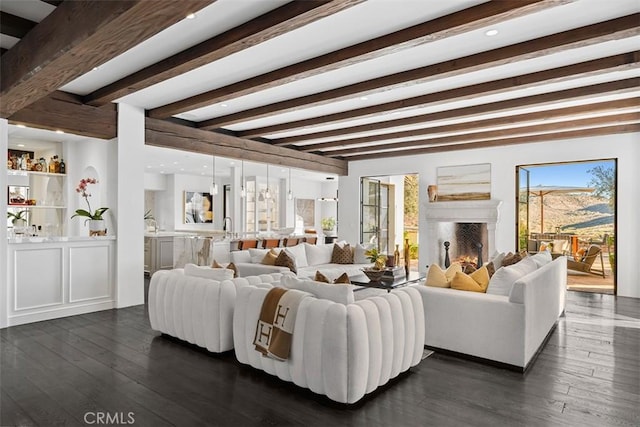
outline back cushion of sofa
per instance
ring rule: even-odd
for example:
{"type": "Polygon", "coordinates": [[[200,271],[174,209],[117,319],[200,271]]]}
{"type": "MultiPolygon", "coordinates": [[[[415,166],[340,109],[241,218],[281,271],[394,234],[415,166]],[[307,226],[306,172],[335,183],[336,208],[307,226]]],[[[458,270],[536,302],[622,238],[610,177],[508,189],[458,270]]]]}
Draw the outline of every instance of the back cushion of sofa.
{"type": "Polygon", "coordinates": [[[305,251],[305,247],[302,243],[297,245],[288,247],[285,249],[294,257],[297,268],[305,267],[309,265],[307,260],[307,256],[305,251]]]}
{"type": "Polygon", "coordinates": [[[509,266],[499,268],[491,278],[486,293],[489,294],[508,296],[515,281],[529,273],[534,271],[538,268],[535,262],[530,256],[517,263],[509,266]]]}
{"type": "Polygon", "coordinates": [[[326,299],[346,305],[354,302],[354,295],[351,286],[342,284],[330,284],[301,279],[290,276],[283,276],[281,283],[284,287],[291,289],[295,289],[308,292],[320,299],[326,299]]]}
{"type": "Polygon", "coordinates": [[[550,252],[545,250],[540,252],[539,252],[534,255],[531,256],[531,258],[536,264],[538,268],[539,268],[548,263],[552,261],[552,256],[550,252]]]}
{"type": "Polygon", "coordinates": [[[242,250],[238,251],[231,251],[230,254],[230,261],[237,264],[238,263],[251,263],[251,258],[250,254],[248,250],[242,250]]]}
{"type": "Polygon", "coordinates": [[[331,257],[333,249],[333,244],[312,245],[305,243],[304,246],[308,265],[310,266],[327,264],[331,264],[331,257]]]}
{"type": "Polygon", "coordinates": [[[368,250],[373,248],[375,246],[372,244],[357,244],[354,248],[354,264],[371,264],[371,261],[366,257],[365,252],[368,250]]]}
{"type": "Polygon", "coordinates": [[[226,268],[213,268],[206,266],[199,266],[190,263],[185,265],[184,269],[184,273],[186,276],[199,277],[213,280],[218,281],[233,279],[234,275],[234,271],[230,269],[226,268]]]}

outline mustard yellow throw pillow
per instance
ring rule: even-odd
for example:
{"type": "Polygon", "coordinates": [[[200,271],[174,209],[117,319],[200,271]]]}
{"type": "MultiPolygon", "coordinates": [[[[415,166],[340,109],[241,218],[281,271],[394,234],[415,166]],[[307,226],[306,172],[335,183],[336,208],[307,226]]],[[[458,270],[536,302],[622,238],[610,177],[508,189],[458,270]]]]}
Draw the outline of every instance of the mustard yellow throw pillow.
{"type": "Polygon", "coordinates": [[[442,270],[442,268],[436,264],[430,265],[427,273],[426,282],[427,286],[447,288],[451,287],[451,281],[457,272],[462,272],[462,268],[460,264],[454,263],[448,267],[446,271],[442,270]]]}
{"type": "Polygon", "coordinates": [[[490,280],[487,268],[484,266],[469,275],[461,272],[456,273],[451,282],[451,289],[485,293],[490,280]]]}
{"type": "Polygon", "coordinates": [[[268,252],[267,252],[261,262],[264,265],[275,265],[275,262],[279,254],[273,249],[272,249],[268,252]]]}

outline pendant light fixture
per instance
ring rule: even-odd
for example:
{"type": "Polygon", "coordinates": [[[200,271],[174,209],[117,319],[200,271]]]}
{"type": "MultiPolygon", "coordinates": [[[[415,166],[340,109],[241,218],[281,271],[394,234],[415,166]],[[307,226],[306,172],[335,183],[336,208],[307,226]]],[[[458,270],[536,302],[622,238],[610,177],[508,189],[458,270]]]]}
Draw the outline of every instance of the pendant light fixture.
{"type": "Polygon", "coordinates": [[[266,190],[264,195],[265,199],[270,199],[271,197],[271,195],[269,187],[269,164],[267,164],[267,183],[266,190]]]}
{"type": "Polygon", "coordinates": [[[210,194],[214,196],[218,194],[218,189],[215,176],[216,170],[216,160],[215,156],[212,156],[212,167],[213,165],[212,182],[210,188],[210,194]]]}
{"type": "Polygon", "coordinates": [[[292,187],[291,174],[291,168],[289,168],[289,188],[287,196],[288,201],[293,199],[292,187]]]}
{"type": "Polygon", "coordinates": [[[241,198],[245,198],[246,196],[245,181],[244,170],[244,162],[242,159],[241,164],[241,181],[240,196],[241,198]]]}

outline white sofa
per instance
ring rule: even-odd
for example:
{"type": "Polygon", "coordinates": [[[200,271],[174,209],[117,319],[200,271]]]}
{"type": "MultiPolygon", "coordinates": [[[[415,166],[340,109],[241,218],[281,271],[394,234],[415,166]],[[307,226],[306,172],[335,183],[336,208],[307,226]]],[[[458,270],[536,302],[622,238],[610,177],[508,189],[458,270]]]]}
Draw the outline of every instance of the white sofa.
{"type": "MultiPolygon", "coordinates": [[[[355,251],[353,264],[335,264],[330,262],[333,249],[333,244],[312,245],[307,243],[303,243],[295,246],[284,248],[275,248],[279,250],[286,249],[295,256],[297,267],[297,276],[301,278],[313,278],[318,270],[332,281],[346,272],[348,276],[362,275],[362,269],[372,265],[364,256],[364,248],[360,247],[355,251]]],[[[234,251],[230,252],[230,258],[238,270],[238,276],[243,277],[276,272],[282,273],[290,271],[288,268],[261,264],[262,260],[269,249],[249,249],[248,250],[234,251]]]]}
{"type": "MultiPolygon", "coordinates": [[[[350,285],[325,285],[342,287],[338,291],[351,292],[350,299],[339,302],[310,295],[302,300],[298,308],[292,338],[291,352],[287,361],[278,361],[264,356],[254,349],[253,341],[261,307],[268,290],[254,286],[248,286],[238,289],[233,325],[233,333],[236,357],[239,361],[339,402],[351,404],[421,361],[424,343],[424,323],[422,301],[415,287],[400,288],[388,293],[382,290],[378,295],[354,302],[350,285]]],[[[285,286],[289,279],[283,279],[285,286]]],[[[311,284],[318,282],[302,281],[311,284]]]]}
{"type": "Polygon", "coordinates": [[[430,348],[446,350],[457,353],[497,362],[513,369],[524,371],[537,353],[554,327],[559,317],[564,312],[567,277],[565,257],[560,257],[517,280],[507,296],[470,292],[438,287],[416,286],[422,296],[425,313],[425,345],[430,348]]]}
{"type": "Polygon", "coordinates": [[[247,286],[270,288],[281,280],[282,274],[278,273],[219,281],[195,276],[185,275],[182,268],[172,270],[160,270],[154,273],[151,279],[148,302],[150,323],[153,329],[207,349],[212,352],[223,352],[233,349],[232,325],[237,291],[247,286]]]}

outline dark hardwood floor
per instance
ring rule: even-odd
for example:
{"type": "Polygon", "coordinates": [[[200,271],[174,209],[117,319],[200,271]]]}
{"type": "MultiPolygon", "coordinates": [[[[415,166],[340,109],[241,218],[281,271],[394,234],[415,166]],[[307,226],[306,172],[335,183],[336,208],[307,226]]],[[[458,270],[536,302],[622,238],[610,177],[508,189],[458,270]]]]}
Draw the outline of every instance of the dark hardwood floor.
{"type": "Polygon", "coordinates": [[[99,312],[0,330],[0,425],[99,425],[97,415],[112,424],[144,426],[194,426],[209,425],[232,426],[419,426],[438,425],[465,426],[557,425],[564,426],[640,426],[640,300],[594,294],[570,292],[566,313],[535,363],[525,375],[435,353],[387,386],[354,406],[346,407],[238,363],[231,352],[215,355],[161,336],[150,329],[145,306],[99,312]]]}

